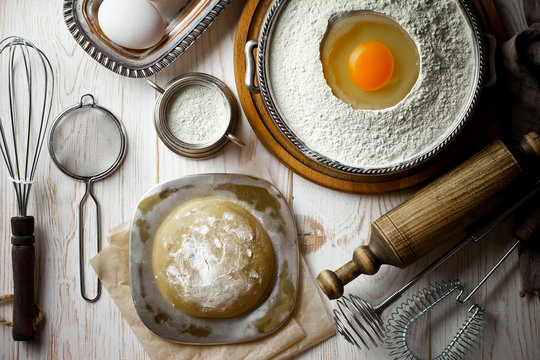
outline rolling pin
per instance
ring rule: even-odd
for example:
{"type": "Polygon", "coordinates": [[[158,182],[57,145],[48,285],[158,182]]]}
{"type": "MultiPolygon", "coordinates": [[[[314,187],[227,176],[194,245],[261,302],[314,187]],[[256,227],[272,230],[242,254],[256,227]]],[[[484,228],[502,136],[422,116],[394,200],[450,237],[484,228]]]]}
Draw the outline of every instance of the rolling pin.
{"type": "Polygon", "coordinates": [[[343,296],[344,286],[361,274],[374,275],[383,263],[404,268],[429,252],[442,242],[461,232],[509,198],[518,185],[528,178],[537,178],[540,170],[540,136],[535,133],[529,133],[523,137],[519,146],[508,147],[502,142],[497,140],[452,170],[426,186],[403,203],[386,213],[371,224],[369,243],[354,249],[352,260],[335,271],[323,270],[317,278],[320,287],[331,300],[343,296]]]}

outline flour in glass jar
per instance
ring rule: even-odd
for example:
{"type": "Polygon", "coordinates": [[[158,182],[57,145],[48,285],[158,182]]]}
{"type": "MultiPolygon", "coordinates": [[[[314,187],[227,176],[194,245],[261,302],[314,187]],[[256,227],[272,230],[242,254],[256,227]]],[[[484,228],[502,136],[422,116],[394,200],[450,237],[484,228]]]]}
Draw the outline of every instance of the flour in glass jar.
{"type": "Polygon", "coordinates": [[[279,16],[269,46],[269,83],[274,101],[283,120],[296,136],[311,150],[347,166],[379,168],[392,166],[411,159],[427,151],[444,138],[462,116],[474,84],[474,44],[473,34],[466,15],[457,0],[335,0],[316,1],[306,0],[289,0],[279,16]],[[416,43],[420,57],[420,71],[417,81],[407,96],[394,106],[379,110],[356,110],[336,97],[326,82],[320,58],[320,44],[323,39],[330,19],[333,15],[356,10],[367,10],[390,17],[405,29],[416,43]]]}
{"type": "Polygon", "coordinates": [[[166,112],[167,124],[172,134],[179,140],[189,144],[203,144],[216,141],[225,133],[228,125],[228,116],[229,112],[225,100],[222,95],[210,87],[202,85],[190,85],[180,89],[174,93],[168,103],[166,112]]]}

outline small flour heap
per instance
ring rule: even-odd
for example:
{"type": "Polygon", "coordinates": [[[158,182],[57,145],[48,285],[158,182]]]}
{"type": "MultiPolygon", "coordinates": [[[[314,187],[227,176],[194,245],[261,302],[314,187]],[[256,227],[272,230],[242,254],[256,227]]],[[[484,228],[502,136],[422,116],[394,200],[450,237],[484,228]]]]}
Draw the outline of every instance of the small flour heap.
{"type": "Polygon", "coordinates": [[[180,89],[174,93],[168,103],[166,111],[167,124],[172,134],[179,140],[189,144],[203,144],[216,141],[225,133],[228,126],[228,121],[229,111],[224,98],[219,92],[207,86],[201,85],[190,85],[180,89]]]}
{"type": "Polygon", "coordinates": [[[413,158],[427,151],[444,138],[460,118],[474,85],[474,43],[473,34],[466,15],[456,0],[328,0],[324,1],[290,0],[279,15],[269,46],[269,79],[274,101],[284,121],[296,136],[311,150],[347,166],[378,168],[392,166],[413,158]],[[405,29],[416,43],[419,51],[421,67],[418,79],[408,95],[395,106],[380,110],[356,110],[336,97],[326,82],[320,58],[320,45],[327,29],[329,19],[336,14],[358,10],[366,10],[385,15],[393,19],[405,29]]]}

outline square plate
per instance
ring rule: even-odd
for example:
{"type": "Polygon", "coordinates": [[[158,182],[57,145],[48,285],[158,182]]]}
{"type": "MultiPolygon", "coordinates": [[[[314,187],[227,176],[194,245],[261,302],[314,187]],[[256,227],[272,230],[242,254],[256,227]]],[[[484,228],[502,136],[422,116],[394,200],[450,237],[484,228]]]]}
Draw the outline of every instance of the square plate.
{"type": "Polygon", "coordinates": [[[292,313],[298,292],[299,258],[296,228],[293,215],[286,200],[274,186],[266,181],[255,177],[237,174],[203,174],[189,176],[159,184],[147,192],[139,202],[132,219],[130,231],[130,252],[129,256],[131,293],[137,313],[143,322],[152,332],[165,339],[176,342],[190,344],[222,344],[249,341],[271,334],[284,324],[292,313]],[[154,279],[152,264],[152,253],[154,236],[160,224],[173,210],[186,201],[206,196],[218,196],[225,197],[242,206],[258,219],[266,230],[271,240],[275,255],[276,273],[269,296],[251,312],[237,317],[225,319],[206,319],[189,316],[172,307],[161,294],[154,279]]]}
{"type": "Polygon", "coordinates": [[[108,69],[124,76],[138,78],[150,76],[160,71],[169,65],[186,51],[219,16],[231,0],[183,0],[151,1],[163,18],[166,25],[166,34],[159,43],[149,49],[137,50],[124,48],[109,40],[103,33],[99,26],[97,19],[98,8],[104,0],[66,0],[63,7],[64,19],[69,30],[79,45],[93,58],[108,69]]]}

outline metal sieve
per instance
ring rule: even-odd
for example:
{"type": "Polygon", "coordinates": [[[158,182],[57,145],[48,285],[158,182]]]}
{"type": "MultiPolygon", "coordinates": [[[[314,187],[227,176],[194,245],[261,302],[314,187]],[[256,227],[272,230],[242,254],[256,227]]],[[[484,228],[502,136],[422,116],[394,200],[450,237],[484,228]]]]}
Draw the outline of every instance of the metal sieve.
{"type": "Polygon", "coordinates": [[[85,193],[79,204],[79,259],[81,296],[87,301],[92,302],[97,301],[101,294],[101,285],[98,278],[97,283],[97,294],[91,298],[87,297],[85,289],[84,262],[84,220],[84,204],[89,196],[94,201],[96,208],[96,224],[97,252],[100,252],[100,232],[101,228],[100,217],[100,206],[92,190],[93,183],[106,177],[119,168],[125,155],[127,145],[125,131],[122,124],[112,113],[96,104],[93,95],[85,94],[81,98],[79,103],[65,110],[56,118],[49,135],[49,142],[48,147],[51,158],[59,169],[65,174],[74,179],[84,182],[86,186],[85,193]]]}
{"type": "Polygon", "coordinates": [[[233,134],[238,122],[238,105],[232,92],[225,83],[213,76],[202,73],[187,73],[172,80],[163,88],[151,81],[147,79],[147,83],[153,88],[161,94],[156,101],[154,112],[154,123],[157,134],[163,143],[171,150],[180,155],[193,158],[207,158],[216,154],[230,142],[232,142],[240,147],[245,147],[245,144],[233,134]],[[179,139],[173,134],[168,125],[167,110],[170,101],[176,93],[190,86],[196,86],[201,85],[211,89],[216,92],[216,97],[222,97],[225,102],[226,109],[228,113],[227,125],[225,130],[219,134],[219,129],[216,130],[216,134],[210,141],[203,143],[188,143],[179,139]]]}

